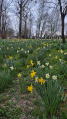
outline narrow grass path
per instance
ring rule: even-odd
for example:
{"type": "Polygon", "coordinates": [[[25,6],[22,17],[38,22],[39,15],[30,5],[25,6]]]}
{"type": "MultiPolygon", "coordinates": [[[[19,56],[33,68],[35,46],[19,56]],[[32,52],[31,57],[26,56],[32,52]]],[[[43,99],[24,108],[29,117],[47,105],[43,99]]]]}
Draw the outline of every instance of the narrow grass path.
{"type": "Polygon", "coordinates": [[[15,80],[12,86],[8,90],[7,89],[5,93],[1,93],[0,96],[0,112],[4,112],[2,114],[2,118],[0,113],[0,119],[9,119],[7,118],[12,119],[35,119],[31,114],[31,112],[34,108],[33,102],[35,98],[34,97],[32,93],[32,95],[30,94],[24,93],[20,93],[19,85],[19,81],[17,80],[15,80]]]}

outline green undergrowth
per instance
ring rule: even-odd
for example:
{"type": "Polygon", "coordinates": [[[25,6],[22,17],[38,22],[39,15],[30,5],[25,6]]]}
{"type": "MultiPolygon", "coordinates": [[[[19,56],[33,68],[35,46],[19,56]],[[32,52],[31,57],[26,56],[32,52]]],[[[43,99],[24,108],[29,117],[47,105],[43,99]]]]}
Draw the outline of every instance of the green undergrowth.
{"type": "Polygon", "coordinates": [[[25,116],[25,118],[30,119],[66,119],[67,117],[66,111],[67,111],[66,101],[67,99],[67,43],[65,44],[64,44],[59,40],[57,41],[56,39],[52,40],[43,40],[45,39],[39,40],[32,39],[30,40],[23,40],[16,39],[18,40],[0,40],[0,94],[0,118],[6,119],[4,118],[17,119],[15,118],[20,119],[25,116]],[[47,82],[44,84],[38,83],[34,80],[38,77],[38,79],[42,78],[47,82]],[[32,84],[33,86],[33,94],[29,94],[31,93],[26,89],[32,84]],[[36,73],[34,77],[32,79],[31,74],[32,70],[34,70],[36,73]],[[40,96],[41,96],[41,99],[44,99],[39,101],[38,95],[39,97],[40,96]],[[49,78],[46,77],[46,74],[49,74],[49,78]],[[52,79],[52,78],[54,75],[56,79],[52,79]],[[18,76],[18,74],[21,74],[21,76],[18,76]],[[44,101],[42,107],[42,101],[44,101]],[[62,99],[63,95],[65,97],[62,99]],[[32,59],[32,64],[31,62],[32,59]],[[24,107],[23,105],[24,103],[24,107]]]}

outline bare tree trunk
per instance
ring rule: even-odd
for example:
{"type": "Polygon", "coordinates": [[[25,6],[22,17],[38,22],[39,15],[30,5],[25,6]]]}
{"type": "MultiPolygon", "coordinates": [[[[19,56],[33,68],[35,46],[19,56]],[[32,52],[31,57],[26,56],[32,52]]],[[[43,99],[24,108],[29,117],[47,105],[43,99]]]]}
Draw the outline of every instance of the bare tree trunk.
{"type": "Polygon", "coordinates": [[[19,3],[20,7],[20,10],[19,15],[20,13],[19,25],[19,36],[21,39],[22,35],[21,33],[22,29],[22,0],[20,4],[19,3]]]}
{"type": "Polygon", "coordinates": [[[65,39],[64,30],[64,18],[65,18],[63,14],[62,17],[62,37],[63,43],[65,43],[65,39]]]}
{"type": "Polygon", "coordinates": [[[25,38],[27,38],[27,14],[25,17],[25,38]]]}
{"type": "Polygon", "coordinates": [[[26,20],[25,23],[25,38],[27,38],[26,29],[26,20]]]}
{"type": "Polygon", "coordinates": [[[2,22],[2,10],[3,4],[3,0],[2,0],[0,6],[0,35],[2,35],[2,26],[1,28],[2,22]]]}
{"type": "Polygon", "coordinates": [[[20,14],[19,26],[19,36],[21,39],[21,31],[22,21],[22,17],[21,19],[22,15],[20,14]]]}
{"type": "Polygon", "coordinates": [[[0,7],[0,34],[1,32],[1,5],[0,7]]]}
{"type": "Polygon", "coordinates": [[[64,44],[65,42],[65,41],[64,29],[65,25],[64,27],[64,22],[67,11],[67,9],[63,10],[62,7],[62,5],[61,0],[58,0],[60,8],[61,17],[62,25],[62,39],[64,44]]]}
{"type": "Polygon", "coordinates": [[[1,34],[1,13],[0,15],[0,36],[1,34]]]}

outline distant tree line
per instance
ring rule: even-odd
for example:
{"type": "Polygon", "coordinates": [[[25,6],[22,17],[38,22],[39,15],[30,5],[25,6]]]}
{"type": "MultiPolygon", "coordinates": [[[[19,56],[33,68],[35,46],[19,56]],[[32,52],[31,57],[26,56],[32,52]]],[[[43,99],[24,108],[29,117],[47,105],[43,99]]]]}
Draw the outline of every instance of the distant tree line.
{"type": "Polygon", "coordinates": [[[0,36],[2,39],[5,38],[11,38],[15,36],[17,37],[15,38],[52,38],[50,39],[55,38],[62,38],[63,42],[64,44],[65,42],[65,37],[67,37],[67,31],[65,31],[65,26],[67,29],[67,24],[65,24],[65,19],[67,15],[67,0],[0,0],[0,36]],[[15,25],[15,23],[17,23],[16,26],[17,26],[17,30],[16,30],[12,27],[12,23],[15,25]],[[12,21],[11,16],[12,13],[15,17],[16,15],[16,19],[12,19],[14,20],[12,21]],[[65,34],[63,33],[66,32],[65,34]],[[33,7],[33,11],[32,9],[33,7]],[[15,34],[16,32],[16,36],[15,34]]]}

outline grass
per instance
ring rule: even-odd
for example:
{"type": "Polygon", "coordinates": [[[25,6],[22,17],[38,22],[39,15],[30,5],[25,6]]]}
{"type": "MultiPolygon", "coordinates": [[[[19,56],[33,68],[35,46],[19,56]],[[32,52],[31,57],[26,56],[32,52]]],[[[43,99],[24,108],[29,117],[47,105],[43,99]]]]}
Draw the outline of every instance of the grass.
{"type": "MultiPolygon", "coordinates": [[[[44,108],[42,109],[40,102],[38,99],[38,96],[35,95],[35,93],[31,94],[29,92],[27,89],[28,86],[33,85],[35,91],[38,93],[38,88],[35,87],[40,84],[35,83],[35,77],[39,77],[38,78],[42,77],[47,81],[49,80],[46,78],[46,74],[50,73],[50,78],[52,82],[52,77],[53,75],[57,76],[57,79],[60,86],[64,88],[63,95],[65,92],[65,97],[63,101],[60,102],[60,106],[59,110],[56,109],[57,111],[52,118],[55,119],[66,119],[67,117],[67,113],[66,115],[67,109],[66,103],[67,99],[67,43],[65,44],[61,44],[63,43],[59,40],[57,41],[56,39],[52,40],[29,40],[21,40],[17,39],[19,40],[0,40],[0,118],[21,119],[21,118],[34,119],[42,119],[43,117],[43,112],[45,115],[44,119],[50,119],[50,114],[48,110],[47,116],[44,108]],[[32,69],[33,70],[36,72],[36,76],[33,78],[32,79],[30,75],[32,69]],[[34,64],[33,66],[31,65],[30,60],[32,60],[34,64]],[[18,73],[20,73],[23,75],[20,77],[18,77],[18,73]],[[36,61],[40,61],[40,65],[36,63],[38,62],[36,61]],[[29,68],[27,68],[27,65],[29,65],[29,68]],[[13,69],[9,68],[12,67],[13,67],[13,69]],[[48,63],[48,65],[45,64],[48,63]],[[12,57],[11,59],[9,58],[12,57]],[[7,111],[8,110],[10,111],[7,111]]],[[[47,89],[48,93],[45,94],[48,95],[49,93],[49,91],[47,89]]],[[[52,91],[54,90],[52,89],[51,89],[52,91]]],[[[44,94],[43,96],[45,96],[44,94]]],[[[41,84],[40,85],[41,87],[41,84]]],[[[42,89],[43,91],[43,88],[42,89]]],[[[52,105],[52,102],[51,103],[52,105]]]]}

